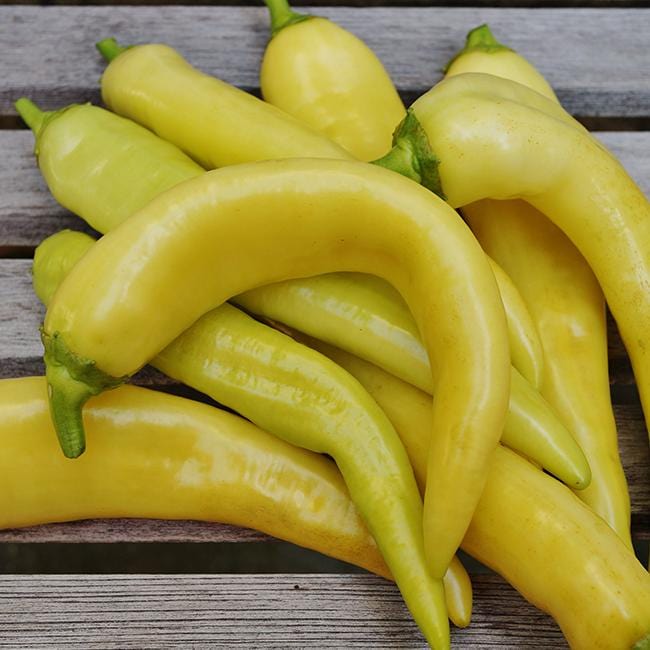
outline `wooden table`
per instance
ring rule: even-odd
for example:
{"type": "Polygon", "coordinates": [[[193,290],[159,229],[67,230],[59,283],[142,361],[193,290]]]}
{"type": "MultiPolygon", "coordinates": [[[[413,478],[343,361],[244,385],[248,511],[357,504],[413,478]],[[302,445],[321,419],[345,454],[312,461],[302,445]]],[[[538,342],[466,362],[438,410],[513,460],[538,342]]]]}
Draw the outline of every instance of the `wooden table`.
{"type": "MultiPolygon", "coordinates": [[[[421,648],[425,646],[392,584],[368,575],[58,575],[0,576],[0,648],[264,647],[421,648]]],[[[254,7],[0,6],[0,375],[4,377],[43,373],[38,328],[44,312],[31,292],[30,261],[35,246],[48,235],[64,227],[81,228],[82,223],[57,205],[46,190],[32,159],[32,136],[17,119],[11,102],[25,94],[49,110],[73,102],[98,101],[97,81],[104,67],[92,43],[111,34],[126,43],[161,41],[178,48],[197,66],[245,89],[258,88],[258,66],[269,28],[265,9],[254,7]]],[[[562,2],[513,2],[523,8],[490,7],[490,0],[477,0],[478,7],[320,7],[317,11],[357,33],[381,56],[407,102],[428,88],[440,77],[440,68],[460,46],[468,29],[488,21],[497,36],[529,58],[549,79],[566,107],[590,127],[620,158],[648,195],[650,186],[650,12],[642,8],[647,2],[592,1],[593,7],[561,8],[562,2]]],[[[452,632],[455,648],[566,648],[555,622],[531,607],[496,575],[475,575],[475,615],[470,629],[452,632]]],[[[184,541],[264,542],[269,538],[251,531],[194,522],[93,521],[0,532],[1,542],[184,541]]],[[[634,536],[638,540],[650,539],[650,453],[640,408],[628,362],[615,330],[611,328],[612,395],[619,426],[624,463],[631,488],[634,536]]],[[[157,385],[162,376],[146,371],[138,381],[157,385]]]]}

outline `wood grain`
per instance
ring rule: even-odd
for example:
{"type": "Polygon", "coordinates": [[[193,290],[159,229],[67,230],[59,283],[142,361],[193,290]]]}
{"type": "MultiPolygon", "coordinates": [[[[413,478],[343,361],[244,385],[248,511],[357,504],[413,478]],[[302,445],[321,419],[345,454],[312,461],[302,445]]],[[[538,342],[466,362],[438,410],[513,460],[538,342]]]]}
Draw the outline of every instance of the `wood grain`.
{"type": "MultiPolygon", "coordinates": [[[[0,130],[0,198],[0,247],[32,247],[37,245],[46,237],[63,228],[91,231],[82,221],[58,205],[49,192],[38,170],[33,154],[33,135],[28,131],[0,130]]],[[[646,194],[650,195],[650,132],[601,132],[595,134],[619,159],[646,194]]]]}
{"type": "MultiPolygon", "coordinates": [[[[396,588],[382,579],[367,575],[278,574],[274,575],[190,575],[0,576],[0,648],[83,648],[122,649],[147,647],[166,648],[192,647],[245,648],[389,648],[414,649],[427,647],[406,609],[396,588]]],[[[452,631],[452,644],[455,649],[483,648],[564,650],[568,647],[554,621],[534,608],[497,576],[480,576],[474,578],[475,600],[473,621],[469,629],[452,631]]]]}
{"type": "MultiPolygon", "coordinates": [[[[497,37],[521,52],[546,75],[568,110],[578,115],[646,117],[650,96],[649,55],[650,21],[641,9],[537,9],[533,15],[526,9],[402,7],[399,11],[389,8],[320,7],[316,12],[335,20],[363,38],[381,57],[400,91],[410,100],[431,86],[440,76],[440,69],[460,47],[469,28],[489,21],[497,37]]],[[[244,88],[257,88],[260,57],[268,38],[268,17],[261,7],[166,7],[162,11],[154,7],[54,7],[0,6],[0,114],[14,114],[13,101],[25,94],[48,108],[98,98],[97,82],[104,67],[92,44],[111,34],[126,43],[162,41],[180,49],[197,67],[244,88]]]]}

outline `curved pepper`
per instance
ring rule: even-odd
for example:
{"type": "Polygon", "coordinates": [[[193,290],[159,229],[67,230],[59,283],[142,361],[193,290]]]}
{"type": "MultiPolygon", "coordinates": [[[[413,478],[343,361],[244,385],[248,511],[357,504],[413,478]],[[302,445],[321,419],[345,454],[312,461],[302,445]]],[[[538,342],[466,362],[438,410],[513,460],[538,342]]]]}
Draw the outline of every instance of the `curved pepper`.
{"type": "Polygon", "coordinates": [[[82,404],[89,395],[135,372],[203,314],[240,292],[271,282],[339,270],[352,270],[380,274],[400,290],[415,316],[430,356],[436,359],[436,400],[433,413],[434,442],[432,446],[428,515],[434,522],[436,549],[425,548],[435,577],[442,576],[464,533],[483,486],[487,464],[502,431],[508,403],[510,367],[505,317],[496,285],[485,256],[464,223],[448,205],[411,181],[375,166],[341,161],[297,160],[251,164],[212,171],[169,190],[105,237],[78,263],[56,293],[46,315],[43,334],[54,421],[69,456],[83,451],[82,404]]]}
{"type": "Polygon", "coordinates": [[[375,54],[357,37],[329,20],[293,12],[286,0],[265,0],[271,15],[272,37],[265,51],[260,72],[260,84],[264,99],[321,132],[353,154],[358,159],[367,161],[376,159],[390,150],[393,129],[405,116],[405,108],[385,69],[375,54]]]}
{"type": "MultiPolygon", "coordinates": [[[[203,316],[152,360],[152,365],[168,375],[208,395],[220,403],[237,411],[257,425],[295,445],[330,454],[339,465],[343,465],[345,479],[373,485],[373,491],[352,490],[353,499],[386,555],[387,562],[408,600],[415,582],[411,576],[426,576],[421,525],[421,502],[404,449],[385,416],[361,386],[338,366],[316,352],[295,342],[291,338],[256,321],[227,303],[203,316]]],[[[36,250],[33,273],[35,286],[39,286],[43,296],[50,295],[94,242],[90,236],[71,231],[63,231],[45,240],[36,250]]],[[[453,610],[461,624],[467,624],[467,581],[458,580],[460,571],[457,565],[453,575],[446,574],[453,610]]]]}
{"type": "MultiPolygon", "coordinates": [[[[338,273],[268,285],[237,296],[232,301],[251,312],[276,321],[361,357],[431,395],[434,391],[430,364],[411,313],[397,291],[375,276],[338,273]]],[[[501,438],[502,443],[526,455],[573,488],[584,489],[590,482],[590,468],[581,449],[547,403],[513,367],[511,371],[511,383],[509,409],[501,438]]],[[[314,341],[308,344],[320,350],[319,343],[314,341]]]]}
{"type": "Polygon", "coordinates": [[[94,228],[101,232],[109,231],[148,203],[151,198],[183,181],[200,175],[205,171],[175,146],[159,138],[141,126],[90,104],[72,105],[55,112],[43,112],[27,98],[21,98],[15,104],[17,111],[35,135],[35,151],[40,169],[55,199],[66,208],[81,216],[94,228]],[[123,187],[124,176],[135,178],[129,191],[117,192],[115,187],[123,187]],[[92,191],[81,191],[88,186],[92,191]]]}
{"type": "MultiPolygon", "coordinates": [[[[502,202],[485,200],[465,206],[463,213],[485,251],[502,264],[522,292],[543,343],[546,360],[542,393],[557,410],[585,452],[592,472],[592,483],[577,495],[608,523],[631,548],[630,503],[626,479],[619,457],[616,425],[611,405],[607,356],[607,338],[604,296],[593,273],[584,259],[564,234],[538,211],[522,201],[502,202]]],[[[486,72],[522,83],[557,101],[556,97],[542,76],[521,56],[498,43],[485,24],[469,33],[467,45],[448,68],[447,76],[465,72],[486,72]]]]}
{"type": "MultiPolygon", "coordinates": [[[[314,436],[332,431],[332,423],[324,423],[322,430],[312,431],[311,441],[305,439],[305,430],[295,431],[295,425],[305,413],[314,414],[335,402],[322,396],[311,402],[300,396],[300,389],[291,388],[291,379],[303,378],[307,384],[317,383],[311,375],[306,377],[298,373],[286,379],[287,359],[294,358],[293,368],[313,368],[319,364],[293,346],[292,357],[287,350],[280,351],[292,342],[283,337],[274,340],[268,330],[226,305],[195,325],[192,335],[181,337],[180,363],[168,354],[165,369],[241,412],[258,423],[264,422],[282,436],[289,427],[306,444],[314,444],[314,436]],[[288,395],[295,395],[299,393],[294,410],[290,409],[286,420],[270,421],[272,414],[279,412],[288,395]],[[201,347],[206,340],[213,342],[210,347],[201,347]],[[201,341],[200,351],[192,341],[201,341]],[[299,407],[305,411],[297,420],[299,407]],[[281,376],[285,387],[279,390],[281,376]],[[266,409],[274,400],[276,407],[266,409]]],[[[61,174],[74,176],[75,167],[116,171],[110,177],[116,198],[109,194],[102,209],[109,212],[113,202],[117,203],[121,194],[128,194],[133,204],[142,203],[150,189],[150,184],[133,182],[132,173],[139,177],[154,174],[160,183],[173,183],[174,175],[166,178],[166,165],[159,163],[151,169],[129,166],[127,176],[122,169],[113,165],[113,151],[121,152],[126,145],[122,140],[128,134],[135,139],[129,146],[147,148],[151,134],[147,131],[140,138],[135,125],[121,131],[125,121],[97,108],[86,106],[77,111],[69,110],[55,119],[48,117],[48,127],[37,132],[37,142],[40,150],[39,165],[44,159],[49,163],[43,174],[52,182],[54,192],[69,206],[82,206],[86,218],[99,226],[113,223],[112,214],[107,218],[86,199],[86,195],[101,194],[105,191],[101,172],[86,177],[86,182],[80,185],[57,182],[61,174]],[[103,139],[101,128],[98,136],[92,128],[112,119],[109,139],[103,139]],[[55,137],[51,139],[49,135],[55,124],[55,137]],[[82,109],[85,119],[78,119],[82,109]],[[52,147],[47,157],[43,154],[52,147]]],[[[34,274],[35,283],[42,297],[53,294],[54,287],[74,264],[74,255],[81,252],[78,234],[64,233],[45,241],[37,251],[34,274]],[[71,238],[74,245],[72,250],[65,248],[71,238]]],[[[342,426],[351,419],[342,419],[340,415],[331,421],[342,426]]],[[[340,408],[340,414],[356,411],[349,406],[340,408]]],[[[18,108],[37,110],[30,104],[18,108]]],[[[408,545],[421,549],[420,541],[408,545]]],[[[380,418],[375,431],[383,430],[380,418]]],[[[348,398],[356,392],[348,386],[348,398]]],[[[409,500],[418,499],[412,489],[409,500]]],[[[345,378],[341,378],[341,388],[347,386],[345,378]]],[[[342,393],[331,388],[331,395],[342,393]]],[[[326,438],[320,445],[331,445],[326,438]]],[[[369,507],[363,508],[364,514],[370,513],[369,507]]],[[[461,591],[456,583],[454,593],[461,591]]],[[[341,456],[328,448],[335,457],[341,456]]],[[[321,368],[321,376],[328,370],[321,368]]]]}
{"type": "Polygon", "coordinates": [[[0,434],[3,453],[0,528],[9,528],[98,517],[134,517],[217,521],[252,528],[363,567],[387,577],[391,575],[352,502],[336,466],[323,457],[292,446],[235,415],[190,400],[134,386],[125,386],[92,400],[84,410],[84,419],[94,445],[76,464],[58,454],[48,411],[46,383],[42,376],[0,381],[0,434]]]}
{"type": "MultiPolygon", "coordinates": [[[[462,544],[463,549],[500,574],[530,602],[554,618],[574,650],[647,650],[650,646],[650,576],[631,551],[611,529],[567,488],[509,450],[499,446],[493,456],[489,478],[462,544]]],[[[427,480],[427,449],[430,439],[430,399],[426,394],[373,365],[335,348],[315,343],[318,348],[344,367],[361,382],[386,413],[400,435],[410,457],[419,484],[423,490],[427,480]]]]}
{"type": "MultiPolygon", "coordinates": [[[[267,159],[279,159],[300,156],[343,159],[352,157],[342,149],[336,151],[321,142],[306,138],[299,132],[291,134],[287,123],[280,129],[273,128],[269,117],[265,116],[266,104],[218,80],[198,72],[170,48],[160,45],[147,45],[123,48],[110,39],[97,45],[110,62],[102,79],[102,97],[111,109],[147,127],[182,148],[208,168],[267,159]],[[184,89],[182,93],[176,92],[176,87],[184,89]],[[194,98],[190,106],[187,97],[194,98]],[[249,102],[256,110],[247,108],[249,102]]],[[[523,340],[521,322],[509,333],[515,344],[513,348],[513,361],[526,378],[535,383],[541,374],[542,358],[539,342],[529,335],[523,340]]],[[[374,106],[372,115],[357,132],[365,138],[371,136],[379,142],[387,140],[401,116],[387,126],[383,104],[374,106]]],[[[355,66],[348,66],[351,76],[337,102],[346,101],[348,106],[356,105],[357,122],[361,121],[365,108],[364,94],[352,92],[355,66]]],[[[311,95],[309,88],[324,87],[324,78],[310,75],[311,85],[298,87],[297,80],[307,85],[307,76],[291,80],[292,98],[311,95]]],[[[328,114],[321,117],[332,125],[328,132],[346,138],[347,129],[340,125],[338,116],[345,112],[338,106],[331,106],[328,114]]],[[[311,25],[320,25],[319,19],[305,19],[292,23],[289,15],[290,26],[279,33],[301,33],[311,25]]],[[[391,162],[383,164],[408,177],[413,177],[412,160],[402,161],[391,158],[391,162]]],[[[381,86],[393,88],[389,78],[383,73],[381,86]]],[[[508,305],[508,314],[517,313],[517,305],[508,305]]],[[[509,300],[513,292],[504,292],[503,301],[509,300]]]]}
{"type": "Polygon", "coordinates": [[[317,132],[275,107],[231,85],[198,71],[169,46],[156,44],[121,47],[111,38],[97,44],[101,52],[110,62],[101,79],[102,99],[111,110],[145,126],[186,152],[207,169],[233,164],[278,158],[310,157],[344,159],[352,157],[345,150],[317,132]]]}
{"type": "Polygon", "coordinates": [[[645,324],[650,321],[650,245],[650,203],[616,159],[557,104],[520,84],[486,74],[463,74],[446,79],[414,103],[403,126],[395,135],[399,146],[396,155],[402,160],[404,150],[409,151],[417,175],[437,169],[439,182],[429,182],[429,187],[441,189],[451,205],[459,207],[484,198],[503,199],[521,198],[537,208],[565,233],[588,262],[599,281],[631,359],[647,421],[650,410],[650,364],[646,350],[650,343],[645,324]],[[417,157],[428,146],[424,167],[417,157]]]}

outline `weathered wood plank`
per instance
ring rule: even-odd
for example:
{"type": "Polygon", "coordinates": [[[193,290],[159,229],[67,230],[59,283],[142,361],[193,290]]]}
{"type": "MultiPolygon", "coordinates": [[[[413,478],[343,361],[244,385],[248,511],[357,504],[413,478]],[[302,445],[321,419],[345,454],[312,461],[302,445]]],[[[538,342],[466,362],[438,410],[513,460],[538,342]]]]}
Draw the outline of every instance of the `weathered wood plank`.
{"type": "MultiPolygon", "coordinates": [[[[0,130],[0,198],[0,247],[36,246],[47,236],[63,228],[88,229],[83,222],[59,206],[50,194],[36,166],[33,154],[33,137],[29,131],[0,130]]],[[[650,132],[601,132],[596,134],[615,154],[648,196],[650,196],[650,132]]]]}
{"type": "MultiPolygon", "coordinates": [[[[317,13],[334,19],[366,40],[384,61],[399,89],[411,98],[427,89],[440,77],[440,69],[459,48],[467,30],[483,22],[490,22],[497,36],[527,56],[548,77],[569,111],[581,115],[646,116],[650,101],[649,52],[650,22],[642,9],[537,9],[533,15],[526,9],[462,8],[378,8],[320,7],[317,13]]],[[[0,79],[0,114],[15,114],[11,103],[24,94],[48,107],[97,99],[97,81],[104,66],[93,48],[93,42],[112,34],[124,42],[162,41],[179,48],[196,66],[245,88],[257,88],[260,57],[268,37],[268,20],[265,9],[257,7],[167,7],[162,11],[153,7],[52,7],[0,6],[0,59],[3,69],[0,79]]]]}
{"type": "MultiPolygon", "coordinates": [[[[460,7],[549,8],[607,7],[616,8],[647,7],[647,0],[454,0],[453,6],[460,7]]],[[[138,0],[137,3],[132,0],[0,0],[0,5],[65,6],[78,6],[131,5],[146,6],[150,5],[193,6],[213,5],[222,6],[258,6],[257,0],[138,0]]],[[[295,0],[291,3],[293,7],[320,6],[375,7],[449,7],[451,0],[295,0]]]]}
{"type": "MultiPolygon", "coordinates": [[[[345,648],[427,648],[395,587],[382,579],[367,575],[286,574],[282,575],[192,575],[0,576],[0,648],[143,648],[155,643],[156,648],[189,647],[249,647],[286,649],[312,647],[345,648]]],[[[554,620],[535,609],[498,577],[481,575],[474,578],[475,600],[473,621],[469,629],[452,631],[453,648],[547,649],[556,650],[568,648],[554,620]]]]}

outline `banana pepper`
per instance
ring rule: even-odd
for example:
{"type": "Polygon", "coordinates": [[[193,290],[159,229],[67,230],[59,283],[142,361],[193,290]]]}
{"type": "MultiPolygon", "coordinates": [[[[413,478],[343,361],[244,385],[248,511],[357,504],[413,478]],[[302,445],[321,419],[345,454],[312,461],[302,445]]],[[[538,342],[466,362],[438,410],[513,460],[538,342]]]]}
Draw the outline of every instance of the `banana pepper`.
{"type": "Polygon", "coordinates": [[[398,159],[433,190],[443,193],[452,206],[460,207],[482,199],[523,199],[544,214],[567,235],[592,268],[602,288],[631,359],[647,421],[650,410],[650,365],[646,352],[648,342],[645,324],[650,318],[650,297],[647,288],[650,284],[650,204],[617,160],[555,102],[520,84],[486,74],[466,73],[445,79],[413,104],[406,119],[395,135],[396,148],[387,157],[398,159]]]}
{"type": "MultiPolygon", "coordinates": [[[[464,207],[463,214],[485,251],[505,268],[525,298],[543,344],[545,361],[541,392],[556,409],[583,449],[591,467],[592,482],[577,495],[608,523],[630,547],[630,503],[626,480],[619,457],[616,425],[611,405],[607,356],[607,338],[604,296],[592,271],[583,257],[565,235],[536,209],[522,201],[499,201],[483,200],[464,207]]],[[[468,72],[484,72],[517,81],[556,101],[554,92],[536,69],[521,56],[496,41],[486,24],[469,32],[465,47],[448,67],[447,76],[468,72]]]]}
{"type": "MultiPolygon", "coordinates": [[[[319,140],[308,138],[299,130],[288,131],[295,126],[293,121],[284,122],[281,129],[267,128],[278,116],[279,110],[194,69],[170,48],[161,45],[119,46],[111,38],[97,45],[110,62],[102,78],[102,98],[112,110],[139,123],[182,148],[207,168],[268,159],[280,159],[298,156],[343,159],[352,157],[342,149],[336,151],[319,140]],[[177,93],[176,86],[183,89],[183,93],[177,93]],[[182,113],[184,120],[176,119],[182,113]]],[[[334,70],[328,58],[323,55],[319,65],[322,75],[301,75],[292,81],[294,103],[302,96],[311,96],[311,90],[319,86],[324,94],[331,93],[337,97],[336,104],[344,100],[349,108],[362,100],[364,93],[351,92],[355,77],[351,72],[344,88],[324,88],[325,82],[333,83],[341,74],[339,69],[334,70]],[[296,82],[307,84],[307,78],[312,79],[309,87],[299,87],[296,82]],[[330,75],[324,74],[329,65],[330,75]]],[[[523,328],[523,320],[512,319],[509,323],[513,363],[535,386],[541,375],[542,357],[539,341],[523,328]]],[[[379,142],[386,142],[402,114],[387,126],[383,103],[374,105],[372,113],[366,113],[363,130],[357,132],[364,140],[371,137],[379,142]]],[[[339,106],[338,113],[331,102],[323,102],[318,112],[321,121],[314,120],[322,131],[335,135],[338,140],[350,140],[350,130],[338,116],[345,112],[339,106]]],[[[300,34],[304,30],[328,22],[312,18],[294,23],[279,33],[300,34]]],[[[380,65],[368,51],[362,57],[366,61],[365,70],[380,65]]],[[[521,314],[520,305],[507,303],[508,315],[521,314]]],[[[363,121],[361,116],[368,107],[364,103],[364,108],[355,108],[355,122],[363,121]]],[[[408,176],[411,172],[397,161],[393,166],[395,170],[408,176]]],[[[387,93],[386,86],[393,87],[383,72],[379,86],[387,93]]],[[[507,288],[502,295],[503,302],[518,299],[507,288]]],[[[357,48],[349,45],[349,57],[360,53],[357,48]]],[[[341,31],[329,22],[334,31],[341,31]]]]}
{"type": "MultiPolygon", "coordinates": [[[[249,291],[234,298],[234,302],[249,311],[289,327],[312,337],[310,345],[318,347],[317,339],[341,348],[374,364],[431,395],[434,391],[430,364],[416,325],[408,308],[397,291],[378,277],[359,274],[336,273],[278,283],[249,291]]],[[[590,468],[581,449],[547,403],[512,366],[509,408],[501,438],[503,444],[522,453],[572,487],[583,490],[590,482],[590,468]]],[[[505,291],[500,284],[501,296],[505,291]]]]}
{"type": "Polygon", "coordinates": [[[208,169],[233,164],[278,158],[292,158],[306,156],[322,158],[351,159],[351,155],[321,134],[275,107],[231,85],[197,70],[172,48],[161,44],[154,44],[125,47],[119,46],[114,39],[106,39],[96,45],[103,56],[111,62],[102,76],[102,100],[112,111],[146,126],[164,139],[190,154],[195,160],[208,169]]]}
{"type": "MultiPolygon", "coordinates": [[[[647,650],[650,646],[650,576],[632,552],[608,525],[567,488],[506,448],[499,446],[493,456],[489,478],[462,544],[464,550],[499,573],[530,602],[556,620],[573,650],[647,650]]],[[[431,401],[428,395],[379,368],[348,353],[312,340],[316,347],[345,368],[361,382],[386,413],[400,435],[408,452],[419,484],[423,491],[427,481],[427,449],[430,438],[431,401]]]]}
{"type": "Polygon", "coordinates": [[[46,381],[41,377],[0,380],[0,434],[3,452],[0,528],[10,528],[96,517],[133,517],[216,521],[256,529],[363,567],[386,578],[391,575],[355,507],[335,465],[324,457],[292,446],[235,415],[190,400],[134,386],[125,386],[93,399],[84,410],[84,419],[94,445],[77,463],[71,463],[58,453],[48,410],[46,381]]]}
{"type": "MultiPolygon", "coordinates": [[[[259,426],[293,444],[331,455],[340,467],[353,499],[373,534],[414,616],[426,632],[428,614],[426,602],[433,600],[425,565],[422,532],[422,507],[407,456],[391,425],[364,389],[341,368],[318,353],[295,342],[287,336],[256,321],[227,303],[203,316],[159,354],[151,363],[158,369],[237,411],[259,426]],[[359,490],[362,484],[373,484],[373,491],[359,490]],[[354,445],[348,441],[353,434],[354,445]]],[[[33,275],[39,298],[53,295],[56,288],[78,261],[96,243],[87,234],[63,231],[45,240],[36,250],[33,275]]],[[[451,586],[452,607],[461,625],[467,620],[467,591],[457,579],[457,572],[446,580],[451,586]]]]}
{"type": "Polygon", "coordinates": [[[447,204],[407,179],[374,166],[344,161],[295,160],[263,162],[215,170],[171,188],[102,239],[83,257],[57,291],[44,319],[43,337],[53,419],[66,453],[74,457],[83,451],[82,405],[90,396],[125,380],[200,317],[237,293],[272,282],[333,271],[352,270],[381,275],[399,289],[414,314],[431,358],[435,358],[436,394],[432,421],[436,436],[431,446],[428,518],[436,532],[436,549],[426,549],[434,577],[442,577],[465,531],[483,487],[490,456],[501,435],[508,402],[510,369],[505,317],[494,277],[484,254],[463,222],[447,204]]]}
{"type": "Polygon", "coordinates": [[[294,12],[286,0],[264,0],[270,11],[272,37],[265,51],[260,72],[260,85],[264,99],[331,138],[360,160],[368,161],[376,159],[390,150],[393,129],[405,116],[405,108],[389,76],[379,60],[366,44],[348,31],[326,19],[294,12]]]}
{"type": "MultiPolygon", "coordinates": [[[[422,507],[411,478],[409,486],[410,467],[385,419],[338,367],[324,365],[322,358],[250,319],[229,305],[223,305],[202,318],[156,358],[155,363],[160,369],[204,392],[280,436],[291,438],[295,443],[326,450],[337,460],[358,473],[369,473],[368,481],[378,485],[401,474],[405,487],[399,499],[388,502],[396,505],[376,507],[379,489],[367,499],[359,492],[361,510],[377,533],[381,545],[394,548],[389,535],[404,539],[404,545],[414,549],[412,554],[388,558],[402,590],[409,594],[407,568],[421,561],[423,553],[419,517],[408,518],[409,509],[422,507]],[[367,450],[356,455],[342,443],[341,431],[357,429],[357,444],[367,450]],[[377,528],[379,509],[384,516],[386,508],[393,513],[384,531],[377,528]],[[386,449],[393,449],[383,471],[372,474],[381,463],[381,452],[386,449]],[[305,386],[313,386],[313,391],[305,393],[305,386]],[[369,454],[377,460],[373,463],[368,462],[369,454]],[[406,515],[408,526],[400,526],[406,515]]],[[[101,229],[117,220],[109,211],[114,203],[119,219],[127,216],[122,196],[127,195],[132,206],[145,203],[150,183],[136,184],[132,179],[154,175],[158,184],[172,184],[175,178],[172,159],[169,177],[163,160],[153,168],[130,166],[126,175],[123,167],[114,165],[127,147],[143,150],[140,159],[151,162],[144,151],[156,136],[128,121],[91,106],[73,107],[55,116],[41,114],[31,103],[24,101],[17,106],[31,124],[46,123],[46,128],[37,129],[37,146],[41,168],[55,196],[68,207],[82,207],[86,219],[101,229]],[[101,209],[95,209],[87,197],[103,193],[106,200],[101,209]],[[84,175],[84,183],[71,183],[77,167],[84,175]],[[112,194],[104,190],[105,180],[110,179],[112,194]]],[[[79,233],[65,232],[49,239],[36,250],[33,281],[38,294],[47,303],[61,280],[90,246],[92,239],[79,233]]],[[[427,576],[422,566],[414,575],[427,576]]],[[[461,593],[457,583],[452,593],[461,593]]],[[[178,151],[182,163],[185,157],[178,151]]]]}

